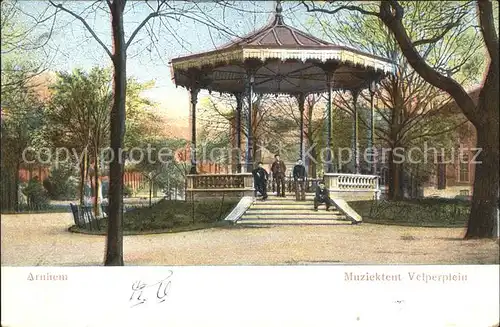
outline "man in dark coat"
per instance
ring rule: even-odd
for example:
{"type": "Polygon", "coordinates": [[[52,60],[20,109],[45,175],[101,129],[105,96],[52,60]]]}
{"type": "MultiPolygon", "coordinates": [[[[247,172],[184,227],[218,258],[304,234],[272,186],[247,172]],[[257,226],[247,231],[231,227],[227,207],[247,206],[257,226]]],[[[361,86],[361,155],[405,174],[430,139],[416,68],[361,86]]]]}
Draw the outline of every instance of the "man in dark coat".
{"type": "Polygon", "coordinates": [[[273,175],[273,178],[276,182],[277,192],[277,196],[285,197],[285,177],[286,167],[285,163],[281,160],[280,161],[280,157],[277,153],[275,156],[275,160],[273,163],[271,167],[271,171],[273,175]]]}
{"type": "Polygon", "coordinates": [[[305,184],[306,170],[303,164],[301,159],[298,159],[296,164],[293,169],[293,175],[295,186],[296,201],[304,201],[305,199],[305,184]]]}
{"type": "Polygon", "coordinates": [[[315,196],[314,201],[314,210],[317,211],[318,209],[319,204],[325,204],[326,206],[326,211],[330,211],[329,210],[331,204],[331,200],[329,196],[329,190],[325,187],[325,183],[322,181],[320,181],[317,187],[315,196]]]}
{"type": "Polygon", "coordinates": [[[260,193],[262,196],[262,200],[266,200],[268,198],[267,191],[267,182],[269,174],[268,173],[263,167],[263,163],[259,161],[258,166],[258,167],[254,169],[252,173],[254,177],[254,183],[256,191],[260,193]]]}

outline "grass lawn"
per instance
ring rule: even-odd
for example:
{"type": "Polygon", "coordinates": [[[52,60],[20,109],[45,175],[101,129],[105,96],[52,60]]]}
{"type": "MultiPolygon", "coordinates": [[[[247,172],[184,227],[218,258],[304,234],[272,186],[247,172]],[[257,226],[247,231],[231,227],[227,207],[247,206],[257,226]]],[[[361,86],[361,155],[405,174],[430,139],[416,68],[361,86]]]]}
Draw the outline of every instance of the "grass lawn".
{"type": "Polygon", "coordinates": [[[418,199],[420,200],[380,201],[357,201],[349,202],[352,208],[358,212],[363,217],[363,221],[369,223],[389,224],[409,226],[432,227],[465,227],[467,223],[470,207],[470,202],[456,199],[418,199]]]}
{"type": "MultiPolygon", "coordinates": [[[[216,200],[192,202],[169,200],[162,199],[151,207],[141,207],[125,212],[123,218],[124,234],[129,235],[147,233],[162,233],[184,231],[221,226],[225,225],[224,217],[234,208],[238,201],[230,200],[216,200]]],[[[107,218],[100,220],[101,231],[90,231],[78,229],[75,225],[70,228],[71,231],[88,233],[93,234],[105,234],[107,227],[107,218]]]]}

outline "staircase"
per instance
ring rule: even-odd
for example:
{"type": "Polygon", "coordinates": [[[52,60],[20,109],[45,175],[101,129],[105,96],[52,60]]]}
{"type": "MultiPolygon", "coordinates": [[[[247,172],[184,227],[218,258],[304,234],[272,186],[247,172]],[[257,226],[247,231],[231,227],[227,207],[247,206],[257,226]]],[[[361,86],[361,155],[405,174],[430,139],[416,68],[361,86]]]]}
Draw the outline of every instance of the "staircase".
{"type": "Polygon", "coordinates": [[[295,194],[290,194],[285,198],[277,197],[271,194],[265,202],[259,199],[254,200],[253,204],[250,206],[236,223],[240,225],[258,226],[267,225],[349,225],[353,223],[350,220],[333,206],[330,206],[330,211],[327,212],[325,205],[320,205],[318,211],[314,211],[313,200],[314,194],[306,194],[306,201],[295,201],[295,194]]]}

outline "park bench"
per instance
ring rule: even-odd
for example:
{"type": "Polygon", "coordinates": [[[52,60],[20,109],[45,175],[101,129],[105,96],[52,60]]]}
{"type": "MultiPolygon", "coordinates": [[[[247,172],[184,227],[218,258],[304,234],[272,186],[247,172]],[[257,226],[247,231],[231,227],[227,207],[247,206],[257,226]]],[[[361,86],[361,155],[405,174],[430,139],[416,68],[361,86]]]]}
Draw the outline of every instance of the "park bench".
{"type": "Polygon", "coordinates": [[[93,209],[91,206],[78,206],[72,203],[70,203],[71,210],[73,215],[75,225],[80,228],[84,229],[93,230],[100,230],[101,228],[100,223],[98,218],[94,216],[93,209]]]}
{"type": "Polygon", "coordinates": [[[109,216],[108,215],[108,207],[109,207],[108,203],[102,203],[101,206],[102,212],[105,217],[109,216]]]}

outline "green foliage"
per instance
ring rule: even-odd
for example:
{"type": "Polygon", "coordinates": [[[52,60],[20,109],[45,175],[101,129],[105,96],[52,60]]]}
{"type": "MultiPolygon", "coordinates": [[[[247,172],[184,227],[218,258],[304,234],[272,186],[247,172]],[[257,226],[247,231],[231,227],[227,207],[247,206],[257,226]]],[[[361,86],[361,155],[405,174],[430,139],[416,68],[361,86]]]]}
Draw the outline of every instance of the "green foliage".
{"type": "Polygon", "coordinates": [[[42,185],[38,179],[38,178],[31,179],[23,190],[23,194],[27,197],[27,205],[30,210],[43,210],[48,208],[50,200],[47,192],[42,185]]]}
{"type": "Polygon", "coordinates": [[[142,173],[148,181],[145,185],[149,192],[149,187],[155,185],[167,194],[175,189],[184,189],[185,176],[188,171],[188,167],[176,157],[176,153],[186,147],[187,142],[183,139],[151,139],[141,147],[146,154],[144,160],[134,164],[134,168],[142,173]]]}
{"type": "MultiPolygon", "coordinates": [[[[225,201],[217,200],[193,202],[161,200],[150,208],[148,207],[140,207],[124,213],[124,232],[136,232],[162,230],[179,228],[207,224],[211,224],[223,220],[228,213],[232,210],[238,201],[225,201]],[[194,207],[194,222],[191,214],[194,207]]],[[[103,228],[105,231],[107,222],[105,218],[102,222],[103,228]]]]}
{"type": "MultiPolygon", "coordinates": [[[[132,188],[130,186],[126,185],[124,185],[123,188],[123,196],[125,197],[129,197],[133,196],[134,193],[132,188]]],[[[106,192],[105,194],[107,194],[106,192]]],[[[104,196],[104,193],[103,194],[104,196]]]]}
{"type": "Polygon", "coordinates": [[[29,146],[37,147],[45,145],[42,136],[41,131],[45,121],[45,115],[43,109],[43,105],[40,101],[35,91],[29,84],[28,78],[24,72],[15,70],[8,72],[2,72],[2,81],[19,80],[25,80],[25,83],[14,85],[3,85],[1,90],[2,96],[2,158],[16,163],[20,160],[23,150],[29,146]]]}
{"type": "Polygon", "coordinates": [[[53,95],[47,109],[50,123],[47,127],[47,136],[51,138],[55,146],[74,148],[80,151],[93,149],[94,145],[105,147],[109,138],[109,119],[112,102],[111,83],[111,73],[109,69],[93,68],[89,73],[77,68],[70,73],[66,72],[58,73],[56,82],[50,87],[53,95]]]}
{"type": "MultiPolygon", "coordinates": [[[[442,2],[432,1],[401,1],[400,4],[404,10],[403,24],[411,40],[415,41],[433,39],[442,33],[449,24],[461,17],[459,24],[455,24],[443,37],[432,42],[424,42],[417,46],[418,50],[430,65],[445,74],[449,73],[462,82],[473,84],[479,82],[485,67],[484,54],[481,49],[483,45],[477,27],[476,7],[472,1],[463,2],[451,1],[442,2]]],[[[329,15],[327,20],[323,20],[318,23],[312,19],[308,24],[321,28],[326,36],[331,38],[333,42],[343,43],[356,48],[394,60],[400,64],[405,61],[403,56],[393,36],[380,20],[376,17],[345,10],[335,16],[337,22],[333,23],[333,16],[329,15]]],[[[379,4],[373,3],[362,3],[362,7],[375,12],[379,11],[379,4]]]]}
{"type": "Polygon", "coordinates": [[[74,168],[68,165],[63,166],[55,167],[51,169],[50,176],[43,181],[43,185],[51,199],[56,200],[73,200],[77,197],[78,189],[78,184],[76,179],[74,176],[74,168]]]}
{"type": "MultiPolygon", "coordinates": [[[[2,190],[1,205],[3,210],[13,210],[18,208],[17,197],[19,184],[17,176],[20,163],[23,161],[23,151],[29,147],[38,148],[47,144],[42,137],[42,132],[45,121],[45,116],[42,105],[38,98],[36,93],[29,83],[30,81],[29,77],[25,70],[20,67],[14,68],[13,63],[7,64],[2,59],[2,84],[1,88],[2,100],[1,109],[2,113],[1,120],[1,144],[0,148],[2,173],[0,182],[2,190]]],[[[31,157],[27,154],[26,159],[31,160],[31,157]]]]}
{"type": "Polygon", "coordinates": [[[351,207],[359,213],[363,218],[365,222],[372,223],[390,224],[411,226],[434,227],[462,227],[466,225],[470,210],[470,202],[457,199],[440,199],[428,199],[397,201],[360,201],[350,202],[351,207]]]}
{"type": "Polygon", "coordinates": [[[0,29],[1,33],[1,56],[2,54],[1,67],[2,77],[1,82],[3,95],[3,87],[8,86],[22,86],[34,75],[38,74],[43,71],[42,52],[41,54],[42,47],[47,40],[47,34],[38,35],[36,31],[29,27],[23,19],[23,16],[17,5],[16,1],[1,1],[0,29]]]}
{"type": "Polygon", "coordinates": [[[198,155],[197,159],[222,164],[229,164],[229,156],[227,151],[224,150],[231,148],[229,133],[221,133],[212,137],[206,130],[202,130],[198,136],[197,151],[198,155]]]}
{"type": "MultiPolygon", "coordinates": [[[[319,24],[326,36],[331,38],[334,42],[343,43],[358,49],[394,60],[398,65],[397,74],[384,79],[380,84],[375,96],[376,134],[375,142],[377,146],[388,148],[400,147],[407,149],[414,147],[424,148],[424,144],[440,149],[452,149],[457,147],[459,129],[466,120],[463,115],[442,110],[443,106],[450,99],[447,94],[425,82],[409,65],[393,36],[377,17],[366,15],[351,11],[342,11],[343,14],[326,16],[328,20],[322,20],[319,24]],[[333,21],[334,16],[337,22],[333,21]]],[[[473,16],[465,12],[468,4],[464,3],[461,10],[456,2],[442,2],[405,1],[400,3],[405,8],[404,23],[410,37],[414,40],[429,39],[440,33],[440,27],[449,22],[451,14],[459,11],[465,13],[462,21],[445,35],[444,39],[419,46],[418,50],[432,67],[441,72],[452,76],[465,85],[474,85],[481,77],[484,61],[481,50],[482,44],[473,25],[473,16]]],[[[369,128],[369,115],[368,92],[363,92],[358,99],[358,111],[360,115],[360,140],[361,152],[367,143],[368,134],[362,131],[369,128]]],[[[436,170],[431,159],[428,164],[422,164],[417,167],[406,163],[404,169],[408,171],[419,171],[419,178],[424,178],[436,170]]],[[[352,116],[352,96],[340,93],[337,98],[340,109],[352,116]]],[[[342,134],[334,136],[334,144],[338,137],[351,139],[352,126],[334,127],[334,133],[340,130],[342,134]]],[[[378,11],[378,4],[361,4],[365,8],[371,6],[370,10],[378,11]]],[[[350,146],[350,140],[338,140],[346,146],[350,146]]],[[[414,158],[419,154],[418,150],[412,154],[414,158]]]]}
{"type": "MultiPolygon", "coordinates": [[[[52,87],[53,96],[49,107],[50,127],[49,134],[54,141],[56,146],[62,146],[82,150],[86,148],[94,151],[107,147],[109,143],[110,113],[113,102],[112,87],[112,75],[110,69],[96,67],[87,72],[77,69],[70,73],[64,72],[59,73],[57,81],[52,87]]],[[[150,110],[154,104],[140,95],[142,92],[152,86],[151,82],[142,84],[133,79],[129,79],[127,86],[127,95],[126,108],[127,114],[125,143],[126,147],[134,147],[147,138],[157,135],[157,126],[159,120],[150,110]]]]}
{"type": "MultiPolygon", "coordinates": [[[[112,71],[108,68],[95,67],[87,72],[77,68],[71,72],[60,72],[57,76],[57,81],[50,87],[53,94],[47,109],[49,121],[45,129],[45,134],[52,142],[55,147],[64,147],[78,154],[79,169],[84,168],[81,164],[85,160],[84,153],[88,153],[90,165],[102,162],[103,149],[109,147],[110,133],[110,116],[113,103],[112,84],[112,71]]],[[[127,96],[126,107],[127,113],[125,146],[134,146],[139,142],[157,134],[157,130],[153,127],[159,119],[149,111],[153,103],[142,97],[141,93],[153,84],[149,83],[142,84],[131,78],[127,85],[127,96]]],[[[124,188],[124,192],[128,196],[133,194],[132,190],[124,188]]],[[[108,168],[101,166],[104,171],[100,172],[101,176],[108,168]]],[[[81,176],[86,181],[90,176],[81,176]]],[[[93,167],[89,168],[94,171],[93,167]]]]}
{"type": "Polygon", "coordinates": [[[153,138],[157,136],[160,129],[161,119],[152,111],[157,104],[140,95],[146,90],[154,86],[154,82],[140,83],[135,79],[129,78],[127,82],[126,111],[126,129],[124,141],[125,148],[132,148],[145,143],[145,140],[153,138]]]}

